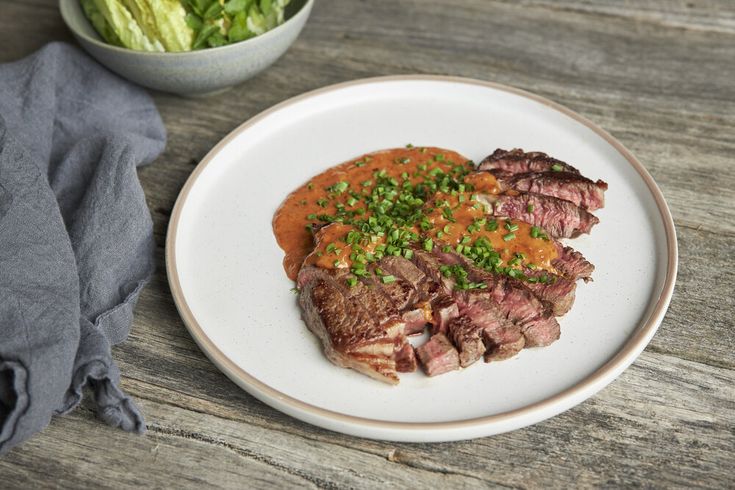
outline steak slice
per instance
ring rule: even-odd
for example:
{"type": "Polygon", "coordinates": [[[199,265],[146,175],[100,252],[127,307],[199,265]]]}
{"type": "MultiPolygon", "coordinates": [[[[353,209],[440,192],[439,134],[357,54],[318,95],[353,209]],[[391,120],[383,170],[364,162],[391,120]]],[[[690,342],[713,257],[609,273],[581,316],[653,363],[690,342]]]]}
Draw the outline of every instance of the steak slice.
{"type": "Polygon", "coordinates": [[[565,200],[590,211],[604,207],[604,193],[608,187],[607,183],[600,180],[595,182],[577,173],[561,171],[532,172],[517,174],[512,174],[504,171],[494,170],[490,172],[496,177],[501,189],[505,190],[510,189],[554,197],[565,200]]]}
{"type": "Polygon", "coordinates": [[[416,353],[424,370],[428,376],[436,376],[459,368],[459,355],[457,351],[444,334],[440,333],[433,336],[424,344],[416,349],[416,353]]]}
{"type": "Polygon", "coordinates": [[[507,319],[506,315],[490,293],[486,290],[468,290],[456,292],[456,298],[461,310],[461,316],[457,319],[452,321],[449,326],[451,337],[460,352],[460,361],[463,366],[469,365],[485,353],[486,360],[490,360],[487,354],[488,350],[494,352],[502,349],[510,357],[522,349],[525,343],[520,327],[507,319]]]}
{"type": "Polygon", "coordinates": [[[443,333],[447,333],[449,324],[451,321],[459,316],[459,308],[454,298],[447,294],[442,293],[437,296],[432,303],[432,334],[443,333]]]}
{"type": "Polygon", "coordinates": [[[545,305],[519,280],[504,275],[496,274],[480,269],[467,262],[465,266],[469,274],[470,279],[474,282],[484,282],[488,288],[484,290],[471,290],[454,294],[461,306],[471,302],[470,295],[486,295],[498,305],[499,311],[503,316],[520,327],[521,332],[525,338],[525,346],[529,347],[547,345],[560,337],[560,327],[550,308],[545,305]]]}
{"type": "Polygon", "coordinates": [[[402,313],[401,317],[405,325],[405,335],[421,334],[432,318],[431,304],[427,301],[434,296],[440,287],[427,277],[407,259],[391,256],[382,258],[377,265],[371,266],[371,270],[374,274],[379,268],[381,274],[366,277],[361,280],[365,282],[388,298],[398,311],[402,313]],[[394,281],[386,283],[381,280],[380,275],[394,275],[394,281]]]}
{"type": "Polygon", "coordinates": [[[422,270],[409,260],[401,257],[392,256],[388,256],[380,259],[380,267],[385,271],[393,275],[398,278],[402,278],[413,286],[416,290],[418,294],[418,300],[424,302],[432,300],[440,289],[440,284],[425,274],[422,270]]]}
{"type": "Polygon", "coordinates": [[[512,193],[495,196],[485,195],[479,197],[489,205],[491,215],[498,217],[506,217],[521,220],[544,229],[550,236],[558,238],[573,238],[583,233],[589,233],[592,227],[599,222],[598,218],[584,209],[568,201],[554,197],[531,193],[512,193]]]}
{"type": "Polygon", "coordinates": [[[492,170],[496,169],[515,174],[535,172],[562,171],[579,174],[577,169],[566,163],[551,157],[545,153],[539,152],[525,152],[520,149],[515,149],[508,151],[500,149],[496,149],[494,153],[482,160],[478,166],[478,170],[492,170]]]}
{"type": "Polygon", "coordinates": [[[459,353],[459,358],[460,366],[464,368],[472,364],[482,357],[486,349],[483,340],[483,326],[474,322],[472,318],[465,313],[451,320],[448,324],[448,336],[456,347],[459,353]]]}
{"type": "Polygon", "coordinates": [[[440,267],[450,260],[454,260],[452,255],[435,252],[427,252],[423,250],[414,250],[414,262],[419,269],[428,277],[440,285],[440,292],[433,298],[431,302],[433,334],[443,333],[447,333],[449,321],[459,316],[459,309],[453,297],[453,291],[455,283],[453,278],[444,276],[440,271],[440,267]]]}
{"type": "Polygon", "coordinates": [[[399,372],[414,372],[417,368],[417,362],[414,349],[410,343],[406,343],[401,349],[397,351],[395,356],[396,370],[399,372]]]}
{"type": "Polygon", "coordinates": [[[300,289],[299,301],[306,326],[319,338],[328,359],[339,366],[350,368],[379,380],[392,384],[398,384],[397,367],[397,353],[402,352],[407,342],[404,332],[405,327],[397,311],[383,295],[359,282],[353,287],[347,287],[344,279],[350,274],[343,269],[327,270],[305,265],[300,271],[297,279],[300,289]]]}
{"type": "Polygon", "coordinates": [[[431,305],[428,303],[419,303],[415,308],[407,310],[401,317],[405,324],[405,335],[409,336],[423,333],[426,327],[432,320],[432,314],[431,305]]]}
{"type": "Polygon", "coordinates": [[[532,293],[545,304],[549,305],[554,316],[561,316],[567,313],[571,309],[574,302],[574,298],[577,287],[577,283],[572,279],[563,276],[559,276],[536,270],[524,269],[524,274],[529,277],[539,277],[546,276],[550,282],[523,282],[524,286],[531,290],[532,293]]]}
{"type": "Polygon", "coordinates": [[[572,280],[583,279],[586,283],[592,280],[591,275],[595,268],[581,253],[568,246],[565,246],[558,242],[556,242],[558,257],[552,261],[552,266],[565,277],[572,280]]]}
{"type": "MultiPolygon", "coordinates": [[[[403,312],[411,308],[418,300],[418,295],[416,290],[413,285],[401,278],[396,278],[393,282],[384,283],[379,275],[370,275],[361,280],[373,289],[383,294],[395,308],[398,312],[403,312]]],[[[374,274],[379,265],[370,267],[371,272],[374,274]]]]}
{"type": "Polygon", "coordinates": [[[440,286],[440,290],[447,294],[451,294],[451,292],[454,288],[455,282],[453,278],[444,276],[440,271],[440,267],[449,261],[444,254],[437,252],[429,252],[422,250],[414,249],[413,261],[416,266],[422,273],[440,286]]]}
{"type": "Polygon", "coordinates": [[[483,332],[486,349],[484,356],[484,362],[502,361],[513,357],[519,353],[525,346],[525,338],[518,330],[502,330],[491,332],[486,330],[483,332]]]}

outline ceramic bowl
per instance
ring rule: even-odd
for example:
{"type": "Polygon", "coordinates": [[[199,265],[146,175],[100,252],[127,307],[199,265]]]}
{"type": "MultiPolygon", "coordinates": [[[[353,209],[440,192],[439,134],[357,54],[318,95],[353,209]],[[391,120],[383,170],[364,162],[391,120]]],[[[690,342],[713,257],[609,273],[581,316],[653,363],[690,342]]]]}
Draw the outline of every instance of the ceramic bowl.
{"type": "Polygon", "coordinates": [[[312,9],[313,0],[292,0],[286,11],[286,21],[281,25],[263,34],[245,41],[221,47],[178,53],[160,53],[137,51],[111,45],[104,42],[85,17],[78,0],[60,0],[59,5],[62,18],[83,48],[100,63],[116,73],[132,81],[149,88],[189,96],[206,95],[224,90],[255,76],[276,61],[298,37],[312,9]]]}

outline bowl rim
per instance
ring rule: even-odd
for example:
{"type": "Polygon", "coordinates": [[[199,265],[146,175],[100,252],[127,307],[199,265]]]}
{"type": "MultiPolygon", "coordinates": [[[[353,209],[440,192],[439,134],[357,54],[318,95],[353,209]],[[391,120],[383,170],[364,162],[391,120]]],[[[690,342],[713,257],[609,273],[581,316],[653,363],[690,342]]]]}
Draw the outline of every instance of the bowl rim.
{"type": "MultiPolygon", "coordinates": [[[[63,21],[67,28],[76,36],[98,47],[126,54],[132,54],[152,57],[157,56],[165,56],[169,58],[190,56],[194,54],[200,54],[204,52],[222,52],[229,49],[233,49],[246,43],[258,41],[262,42],[273,35],[276,31],[281,30],[288,24],[300,17],[308,16],[315,0],[306,0],[299,10],[281,24],[268,31],[254,37],[228,45],[197,50],[173,52],[165,52],[136,50],[110,44],[99,40],[79,31],[73,27],[67,18],[68,12],[65,4],[80,0],[59,0],[59,10],[63,21]]],[[[85,20],[89,22],[87,18],[83,15],[85,20]]]]}

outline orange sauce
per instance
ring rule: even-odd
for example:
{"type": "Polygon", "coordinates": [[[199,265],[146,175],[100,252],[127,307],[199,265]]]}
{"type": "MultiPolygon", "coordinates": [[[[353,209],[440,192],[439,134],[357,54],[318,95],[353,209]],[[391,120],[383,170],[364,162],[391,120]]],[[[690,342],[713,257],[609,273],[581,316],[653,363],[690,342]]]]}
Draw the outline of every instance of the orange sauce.
{"type": "MultiPolygon", "coordinates": [[[[411,147],[381,151],[362,156],[326,170],[289,194],[274,215],[273,228],[278,244],[285,252],[283,264],[289,278],[295,279],[302,265],[306,263],[325,268],[350,268],[353,249],[344,239],[353,228],[350,224],[335,223],[322,227],[314,233],[308,227],[312,224],[322,224],[317,215],[335,215],[339,209],[358,213],[357,218],[366,218],[371,215],[362,197],[369,196],[375,186],[375,172],[415,185],[424,181],[432,170],[439,169],[445,173],[456,171],[458,166],[468,170],[473,169],[468,159],[453,151],[434,147],[420,148],[411,147]]],[[[482,236],[487,238],[506,262],[520,252],[538,267],[552,271],[551,262],[557,255],[553,243],[530,237],[531,225],[517,221],[512,222],[518,227],[513,240],[506,241],[502,238],[510,232],[505,227],[505,220],[498,220],[498,229],[490,232],[483,227],[471,233],[466,228],[485,216],[485,209],[483,205],[471,199],[475,193],[498,195],[501,191],[494,177],[485,171],[465,175],[464,182],[475,187],[473,192],[462,192],[451,195],[435,194],[433,200],[447,200],[453,211],[453,222],[443,216],[439,206],[427,217],[434,228],[422,234],[435,240],[437,244],[456,245],[468,234],[473,241],[482,236]]],[[[364,253],[370,253],[385,240],[376,236],[372,242],[359,245],[364,253]]],[[[414,233],[423,233],[416,228],[411,228],[414,233]]]]}
{"type": "MultiPolygon", "coordinates": [[[[556,247],[553,242],[531,237],[531,231],[532,225],[518,220],[498,219],[487,216],[484,205],[470,199],[471,193],[461,193],[456,196],[444,196],[437,193],[437,199],[447,201],[452,212],[452,221],[445,216],[442,209],[438,207],[429,215],[428,219],[434,226],[428,233],[436,243],[446,244],[455,247],[462,242],[465,237],[470,237],[469,244],[484,236],[488,240],[506,264],[515,257],[517,253],[523,254],[526,258],[525,262],[534,264],[538,268],[552,272],[556,271],[550,262],[557,257],[556,247]],[[484,224],[471,231],[467,228],[483,219],[488,222],[494,222],[494,229],[488,229],[484,224]],[[463,202],[458,201],[463,198],[463,202]]],[[[474,192],[483,192],[480,187],[474,192]]],[[[470,174],[469,177],[483,174],[470,174]]]]}
{"type": "MultiPolygon", "coordinates": [[[[330,192],[326,189],[340,182],[350,183],[350,190],[368,192],[371,186],[362,184],[374,180],[373,176],[374,172],[384,169],[389,176],[396,178],[408,172],[410,181],[415,184],[424,179],[413,175],[425,164],[427,172],[437,167],[448,173],[455,165],[467,165],[468,159],[453,151],[433,147],[417,148],[401,148],[375,152],[346,162],[326,170],[289,194],[276,212],[273,219],[273,229],[278,243],[285,253],[283,264],[286,272],[291,279],[295,279],[306,257],[313,251],[315,243],[312,232],[305,227],[318,221],[307,217],[313,214],[334,214],[338,208],[334,205],[338,202],[345,205],[346,209],[365,208],[362,202],[352,207],[347,205],[349,194],[328,203],[321,201],[330,192]],[[443,155],[443,161],[435,161],[435,155],[443,155]]],[[[348,256],[347,247],[343,247],[348,256]]]]}

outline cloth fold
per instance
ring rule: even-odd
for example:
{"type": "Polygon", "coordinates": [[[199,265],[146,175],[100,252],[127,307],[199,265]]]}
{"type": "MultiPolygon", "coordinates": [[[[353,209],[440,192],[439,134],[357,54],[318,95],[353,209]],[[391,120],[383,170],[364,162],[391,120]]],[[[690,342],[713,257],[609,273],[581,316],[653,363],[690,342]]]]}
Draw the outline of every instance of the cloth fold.
{"type": "Polygon", "coordinates": [[[128,337],[136,300],[154,270],[152,222],[135,168],[153,161],[165,147],[165,129],[151,98],[141,89],[113,75],[77,49],[62,43],[53,43],[21,61],[0,65],[0,455],[45,427],[53,415],[69,412],[80,402],[85,384],[92,389],[99,417],[110,425],[141,433],[145,428],[143,418],[133,401],[119,388],[119,371],[111,356],[110,347],[128,337]]]}

